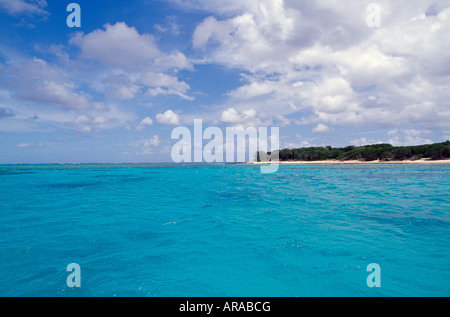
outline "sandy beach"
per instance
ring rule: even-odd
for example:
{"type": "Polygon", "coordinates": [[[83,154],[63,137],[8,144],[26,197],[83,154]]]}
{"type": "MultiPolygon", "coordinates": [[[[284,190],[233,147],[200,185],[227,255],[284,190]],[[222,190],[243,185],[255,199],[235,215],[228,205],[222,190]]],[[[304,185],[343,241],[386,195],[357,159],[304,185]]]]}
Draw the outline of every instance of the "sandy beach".
{"type": "Polygon", "coordinates": [[[251,162],[245,163],[251,165],[275,164],[286,165],[338,165],[355,164],[450,164],[450,160],[439,160],[421,159],[416,160],[391,161],[382,161],[378,160],[372,161],[347,160],[346,161],[332,160],[310,161],[291,161],[269,162],[251,162]]]}

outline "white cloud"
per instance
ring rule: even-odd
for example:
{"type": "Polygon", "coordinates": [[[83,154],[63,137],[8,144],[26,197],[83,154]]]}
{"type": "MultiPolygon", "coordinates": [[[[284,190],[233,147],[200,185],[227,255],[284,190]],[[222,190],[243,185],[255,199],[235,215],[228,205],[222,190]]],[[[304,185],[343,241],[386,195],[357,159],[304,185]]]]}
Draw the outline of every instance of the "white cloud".
{"type": "Polygon", "coordinates": [[[280,147],[281,149],[290,148],[288,149],[301,148],[317,146],[313,143],[313,139],[309,138],[306,138],[299,134],[296,134],[295,138],[295,142],[288,142],[281,140],[280,141],[280,147]]]}
{"type": "Polygon", "coordinates": [[[183,81],[179,81],[176,77],[168,75],[169,74],[160,73],[146,72],[139,80],[139,82],[147,87],[150,87],[147,92],[150,96],[165,95],[170,94],[177,95],[184,99],[192,100],[194,99],[186,94],[189,91],[190,87],[187,83],[183,81]]]}
{"type": "Polygon", "coordinates": [[[75,91],[76,86],[67,76],[62,69],[41,59],[36,58],[22,61],[8,67],[0,80],[0,85],[10,89],[19,99],[43,105],[64,109],[69,109],[78,110],[87,109],[100,110],[105,109],[105,105],[100,102],[90,102],[88,96],[75,91]]]}
{"type": "Polygon", "coordinates": [[[240,123],[248,121],[254,119],[256,116],[256,112],[254,109],[250,109],[244,110],[240,113],[235,109],[234,108],[229,108],[222,113],[220,121],[230,123],[240,123]]]}
{"type": "Polygon", "coordinates": [[[231,109],[226,110],[222,113],[221,120],[223,122],[228,122],[232,123],[239,122],[241,119],[240,115],[237,112],[234,108],[229,108],[231,109]]]}
{"type": "Polygon", "coordinates": [[[66,122],[66,126],[74,126],[78,132],[85,133],[90,133],[96,131],[100,128],[111,128],[117,126],[115,125],[121,121],[114,117],[108,117],[104,115],[90,116],[82,114],[84,115],[79,115],[75,117],[72,121],[66,122]]]}
{"type": "Polygon", "coordinates": [[[372,144],[388,143],[394,146],[408,146],[426,144],[430,144],[434,142],[425,136],[433,134],[431,130],[405,129],[392,129],[387,132],[385,137],[381,136],[382,141],[376,140],[372,138],[362,137],[358,139],[350,141],[350,144],[357,146],[360,146],[372,144]]]}
{"type": "MultiPolygon", "coordinates": [[[[8,131],[12,130],[35,131],[54,129],[73,129],[82,133],[96,133],[102,130],[135,125],[136,119],[131,110],[120,110],[115,102],[134,99],[144,92],[147,96],[168,95],[176,95],[186,100],[194,100],[189,94],[190,86],[176,77],[178,69],[193,69],[192,65],[183,54],[177,51],[166,54],[159,49],[153,36],[149,34],[140,34],[135,28],[129,27],[124,23],[118,23],[87,34],[78,33],[70,40],[71,44],[80,48],[80,54],[76,60],[71,60],[63,45],[53,45],[46,49],[40,46],[36,48],[38,52],[54,54],[59,58],[53,63],[40,58],[25,59],[14,53],[8,53],[10,58],[5,64],[0,63],[0,87],[7,89],[8,96],[1,96],[0,102],[8,102],[8,107],[0,107],[0,118],[4,122],[8,121],[2,128],[8,131]],[[105,98],[98,97],[99,91],[108,98],[108,104],[103,103],[105,98]],[[28,119],[34,116],[39,120],[28,119]]],[[[175,124],[179,122],[178,115],[167,113],[159,120],[168,124],[175,124]]],[[[147,121],[137,125],[136,129],[144,129],[147,121]]]]}
{"type": "Polygon", "coordinates": [[[114,121],[114,119],[110,119],[103,115],[102,115],[93,118],[92,123],[95,125],[104,125],[111,121],[111,120],[114,121]]]}
{"type": "Polygon", "coordinates": [[[144,140],[137,141],[133,143],[134,146],[139,147],[147,148],[152,147],[157,147],[161,144],[161,140],[160,140],[158,135],[154,135],[152,138],[144,140]]]}
{"type": "Polygon", "coordinates": [[[327,126],[323,124],[319,123],[321,124],[319,124],[314,128],[312,130],[313,133],[323,133],[331,131],[331,129],[327,126]]]}
{"type": "Polygon", "coordinates": [[[180,27],[177,23],[177,19],[176,16],[169,16],[165,18],[164,24],[155,24],[154,27],[159,33],[175,35],[176,36],[180,34],[180,27]]]}
{"type": "Polygon", "coordinates": [[[130,146],[139,150],[141,155],[147,155],[155,153],[155,148],[158,148],[161,144],[162,143],[158,135],[154,135],[152,138],[143,140],[135,141],[130,144],[130,146]]]}
{"type": "Polygon", "coordinates": [[[161,143],[161,142],[158,135],[156,135],[151,138],[152,139],[147,140],[144,144],[146,146],[158,147],[161,143]]]}
{"type": "Polygon", "coordinates": [[[137,131],[141,131],[145,129],[145,127],[153,124],[153,120],[149,117],[145,117],[145,118],[141,120],[141,121],[136,128],[137,131]]]}
{"type": "Polygon", "coordinates": [[[149,117],[145,117],[140,123],[140,125],[151,125],[153,124],[153,120],[149,117]]]}
{"type": "Polygon", "coordinates": [[[24,148],[37,147],[41,147],[45,145],[42,143],[36,143],[38,144],[32,143],[21,143],[16,145],[18,146],[16,147],[20,148],[24,148]]]}
{"type": "Polygon", "coordinates": [[[28,143],[21,143],[17,145],[17,147],[21,148],[25,148],[30,147],[34,144],[28,143]]]}
{"type": "MultiPolygon", "coordinates": [[[[193,62],[183,53],[187,52],[203,63],[223,66],[241,73],[241,81],[224,95],[227,99],[221,104],[215,104],[201,116],[216,123],[223,122],[238,126],[288,125],[293,122],[313,127],[312,133],[326,132],[339,125],[349,129],[362,126],[381,127],[393,131],[383,137],[370,135],[353,141],[360,144],[384,139],[398,145],[426,143],[438,134],[426,132],[439,130],[439,134],[448,135],[450,119],[450,36],[450,6],[447,1],[414,0],[407,3],[382,0],[382,28],[369,28],[366,24],[368,1],[286,0],[170,0],[189,10],[203,10],[201,16],[206,18],[197,23],[191,37],[193,49],[164,51],[158,43],[160,37],[187,33],[177,23],[183,21],[172,16],[153,26],[155,36],[121,22],[110,24],[88,33],[77,33],[70,39],[71,49],[57,43],[46,50],[33,48],[42,56],[52,56],[52,60],[18,58],[21,54],[4,53],[8,50],[0,46],[2,56],[17,55],[0,66],[0,86],[6,88],[11,97],[1,96],[0,115],[2,129],[18,131],[26,125],[31,129],[65,128],[92,134],[100,130],[126,126],[130,129],[144,130],[154,120],[163,124],[180,125],[180,116],[169,110],[147,121],[127,110],[152,102],[158,104],[152,97],[175,96],[184,99],[183,122],[203,111],[186,101],[194,100],[190,84],[199,88],[195,72],[188,76],[178,70],[194,70],[193,62]],[[99,100],[98,93],[105,94],[107,101],[99,100]]],[[[46,2],[42,0],[0,0],[0,8],[9,14],[46,15],[46,2]]],[[[314,144],[321,136],[316,134],[314,139],[299,139],[291,144],[314,144]]],[[[165,38],[164,45],[175,43],[165,38]]]]}
{"type": "Polygon", "coordinates": [[[97,89],[105,93],[107,97],[112,99],[127,100],[132,99],[141,91],[141,87],[132,82],[126,73],[121,73],[119,74],[114,74],[108,75],[106,79],[103,80],[101,84],[97,84],[97,89]]]}
{"type": "MultiPolygon", "coordinates": [[[[224,20],[218,20],[212,16],[205,19],[196,29],[193,36],[193,45],[197,48],[202,48],[210,50],[210,56],[213,60],[222,62],[229,65],[243,67],[253,70],[264,68],[265,69],[273,68],[274,64],[282,68],[282,63],[274,62],[273,58],[276,53],[281,54],[286,57],[282,50],[283,42],[294,29],[294,17],[283,8],[283,1],[252,1],[247,5],[242,6],[241,13],[231,18],[224,20]]],[[[280,61],[281,56],[277,56],[276,60],[280,61]]]]}
{"type": "Polygon", "coordinates": [[[100,91],[106,93],[108,97],[121,100],[133,99],[142,91],[153,97],[160,95],[176,95],[187,100],[193,100],[193,97],[188,95],[190,87],[186,82],[178,80],[175,75],[179,69],[193,70],[193,66],[183,53],[176,51],[167,54],[160,50],[154,36],[150,34],[141,34],[134,28],[121,21],[113,25],[107,23],[103,29],[98,29],[87,34],[78,33],[70,39],[69,43],[80,48],[80,58],[84,60],[93,61],[107,68],[108,75],[103,80],[101,84],[97,84],[96,88],[100,91]]]}
{"type": "Polygon", "coordinates": [[[71,122],[76,125],[81,125],[91,123],[92,119],[88,117],[85,115],[81,115],[79,116],[78,116],[71,122]]]}
{"type": "Polygon", "coordinates": [[[129,85],[131,86],[122,86],[118,87],[112,91],[111,91],[107,94],[109,98],[124,100],[132,99],[136,96],[139,91],[140,90],[138,86],[134,85],[129,85]]]}
{"type": "MultiPolygon", "coordinates": [[[[288,116],[301,112],[302,117],[299,121],[303,123],[329,123],[339,125],[375,124],[392,127],[421,124],[431,128],[449,128],[450,93],[448,89],[450,74],[450,38],[447,33],[450,28],[450,5],[444,1],[436,1],[432,4],[424,0],[419,0],[407,3],[382,1],[382,28],[369,28],[366,23],[368,2],[360,1],[296,1],[290,0],[264,1],[226,1],[196,0],[184,5],[196,8],[203,7],[212,14],[198,25],[192,38],[193,46],[203,53],[208,61],[245,71],[244,85],[230,92],[228,104],[240,104],[240,108],[251,107],[260,115],[274,116],[273,106],[277,108],[276,115],[288,116]]],[[[238,115],[228,112],[229,120],[238,120],[238,115]]]]}
{"type": "Polygon", "coordinates": [[[47,7],[47,2],[44,0],[0,0],[0,8],[3,8],[8,14],[13,15],[25,14],[32,15],[41,15],[46,16],[50,14],[43,8],[47,7]]]}
{"type": "Polygon", "coordinates": [[[104,25],[104,30],[96,30],[87,34],[77,33],[70,41],[70,43],[79,47],[81,51],[81,57],[85,59],[94,61],[114,67],[117,67],[125,70],[158,69],[163,71],[174,68],[179,69],[192,69],[192,65],[182,53],[178,52],[168,55],[164,53],[158,48],[154,36],[149,34],[139,34],[136,29],[122,22],[119,22],[113,25],[109,24],[104,25]]]}
{"type": "Polygon", "coordinates": [[[395,146],[407,146],[425,144],[430,144],[434,142],[429,139],[424,137],[423,135],[427,135],[432,134],[430,130],[405,129],[404,129],[395,129],[391,130],[387,133],[389,138],[387,142],[395,146]]]}
{"type": "Polygon", "coordinates": [[[74,130],[83,133],[95,133],[105,130],[126,126],[128,122],[135,122],[135,118],[132,112],[121,110],[117,105],[111,104],[107,105],[100,101],[94,99],[80,88],[84,83],[74,76],[71,69],[66,69],[38,58],[31,59],[14,59],[2,67],[2,73],[0,77],[0,86],[7,90],[0,90],[0,100],[2,104],[8,104],[7,108],[0,107],[0,118],[9,117],[4,122],[2,129],[6,131],[13,131],[32,132],[43,131],[47,132],[54,131],[74,130]]]}
{"type": "Polygon", "coordinates": [[[93,130],[93,128],[91,126],[85,125],[80,127],[76,130],[81,133],[85,133],[87,134],[92,132],[93,130]]]}
{"type": "Polygon", "coordinates": [[[87,109],[92,106],[102,108],[101,104],[89,103],[88,99],[84,96],[72,91],[72,89],[66,85],[54,82],[40,83],[35,83],[28,88],[32,88],[28,90],[23,90],[17,95],[22,99],[35,102],[46,105],[50,105],[61,108],[74,109],[87,109]]]}
{"type": "MultiPolygon", "coordinates": [[[[360,146],[376,144],[377,142],[370,140],[365,137],[361,137],[361,138],[350,141],[350,144],[356,146],[360,146]]],[[[379,141],[378,143],[380,143],[379,141]]]]}
{"type": "Polygon", "coordinates": [[[179,115],[175,113],[171,110],[167,110],[164,114],[157,114],[156,117],[157,121],[160,123],[168,125],[179,125],[180,123],[179,119],[179,115]]]}

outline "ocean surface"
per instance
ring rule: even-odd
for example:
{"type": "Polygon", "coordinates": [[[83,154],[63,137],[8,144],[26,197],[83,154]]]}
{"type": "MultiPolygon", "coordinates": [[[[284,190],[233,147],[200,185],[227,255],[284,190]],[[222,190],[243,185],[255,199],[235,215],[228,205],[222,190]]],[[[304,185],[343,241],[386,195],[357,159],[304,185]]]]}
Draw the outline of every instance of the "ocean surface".
{"type": "Polygon", "coordinates": [[[281,296],[450,296],[450,165],[350,165],[314,166],[308,165],[282,166],[274,174],[261,174],[259,166],[149,164],[103,165],[27,165],[0,166],[0,296],[281,296]],[[69,263],[79,263],[81,287],[70,288],[66,283],[69,263]],[[372,263],[379,263],[381,287],[367,287],[367,266],[372,263]]]}

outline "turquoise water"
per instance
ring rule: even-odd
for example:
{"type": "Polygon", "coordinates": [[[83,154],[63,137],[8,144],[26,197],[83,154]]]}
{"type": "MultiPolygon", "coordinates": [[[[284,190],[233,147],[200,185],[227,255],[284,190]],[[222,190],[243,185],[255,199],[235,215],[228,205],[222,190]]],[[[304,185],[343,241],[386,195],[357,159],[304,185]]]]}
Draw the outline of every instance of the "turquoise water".
{"type": "Polygon", "coordinates": [[[276,174],[261,174],[258,166],[222,165],[72,165],[0,166],[0,296],[450,296],[450,165],[401,165],[281,166],[276,174]],[[81,268],[81,288],[69,288],[66,283],[68,263],[78,263],[81,268]],[[369,263],[378,263],[381,268],[381,288],[368,288],[366,281],[369,274],[366,269],[369,263]]]}

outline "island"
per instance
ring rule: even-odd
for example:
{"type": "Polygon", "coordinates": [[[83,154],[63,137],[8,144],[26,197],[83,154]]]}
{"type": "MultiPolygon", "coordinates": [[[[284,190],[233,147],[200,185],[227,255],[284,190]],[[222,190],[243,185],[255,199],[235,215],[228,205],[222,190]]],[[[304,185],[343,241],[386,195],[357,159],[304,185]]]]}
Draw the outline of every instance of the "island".
{"type": "Polygon", "coordinates": [[[431,162],[450,162],[450,140],[444,141],[446,142],[411,146],[395,146],[385,143],[360,146],[332,147],[333,146],[300,148],[290,149],[284,149],[271,152],[258,151],[255,155],[255,161],[251,163],[269,163],[278,157],[277,162],[284,163],[296,163],[300,162],[305,163],[328,163],[361,163],[378,162],[382,163],[431,162]]]}

